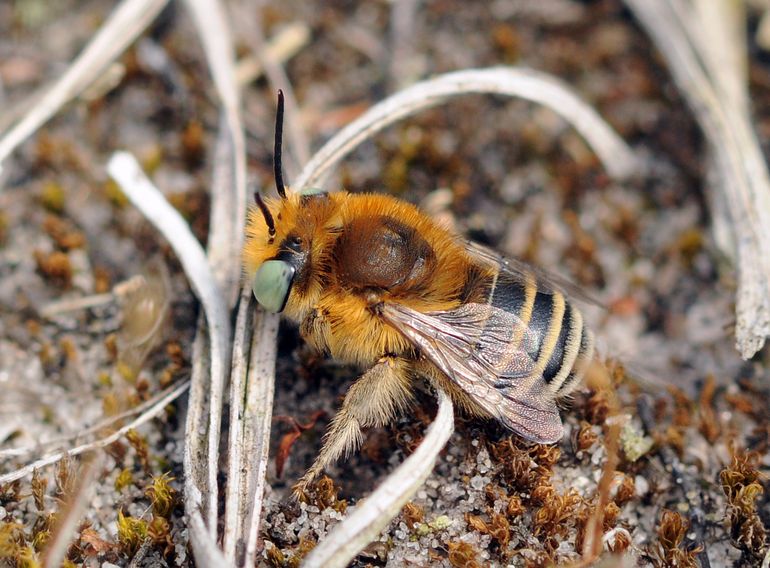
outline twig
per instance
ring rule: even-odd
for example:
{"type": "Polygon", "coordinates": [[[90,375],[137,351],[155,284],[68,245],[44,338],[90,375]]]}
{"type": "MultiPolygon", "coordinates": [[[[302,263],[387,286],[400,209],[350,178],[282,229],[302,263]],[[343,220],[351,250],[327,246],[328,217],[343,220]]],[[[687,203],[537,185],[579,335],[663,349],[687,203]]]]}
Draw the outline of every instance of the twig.
{"type": "MultiPolygon", "coordinates": [[[[109,161],[108,172],[119,184],[129,199],[166,238],[178,257],[192,287],[203,307],[207,323],[210,354],[210,372],[207,376],[193,368],[185,450],[186,481],[185,494],[189,516],[191,508],[200,505],[211,531],[216,532],[218,452],[210,453],[218,448],[219,429],[214,417],[217,408],[221,410],[224,378],[230,341],[229,313],[219,286],[215,280],[203,250],[180,215],[165,199],[144,174],[133,156],[125,152],[117,152],[109,161]],[[206,475],[200,480],[197,465],[205,468],[206,475]],[[208,441],[205,448],[200,447],[202,431],[208,441]],[[205,465],[198,462],[200,455],[208,459],[205,465]],[[210,409],[209,420],[204,420],[206,407],[210,409]],[[214,443],[212,437],[218,438],[214,443]]],[[[204,355],[199,348],[199,361],[204,355]]],[[[200,346],[199,335],[194,343],[200,346]]]]}
{"type": "Polygon", "coordinates": [[[244,422],[244,447],[251,449],[251,500],[251,515],[242,532],[247,538],[246,554],[242,566],[249,567],[255,564],[264,494],[267,484],[266,479],[275,383],[275,364],[277,351],[278,317],[260,310],[255,315],[255,332],[252,340],[251,353],[247,383],[248,387],[246,420],[244,422]]]}
{"type": "Polygon", "coordinates": [[[257,309],[251,303],[252,292],[248,286],[243,288],[236,327],[233,355],[233,370],[231,374],[231,423],[229,435],[229,461],[224,538],[224,550],[227,558],[235,561],[237,566],[254,566],[265,486],[273,403],[278,317],[257,309]],[[244,549],[236,551],[237,542],[246,543],[244,549]],[[251,358],[246,349],[249,342],[251,347],[251,358]],[[248,366],[248,377],[246,371],[246,359],[250,359],[248,366]]]}
{"type": "MultiPolygon", "coordinates": [[[[269,446],[274,386],[278,317],[250,307],[251,291],[248,285],[242,291],[234,341],[230,397],[230,427],[228,447],[228,480],[225,510],[223,546],[226,558],[240,566],[254,566],[260,524],[269,446]],[[246,364],[249,340],[251,342],[251,359],[247,375],[246,364]],[[253,314],[254,320],[254,336],[249,339],[250,323],[253,314]],[[238,550],[237,543],[246,544],[238,550]]],[[[271,56],[262,36],[259,10],[236,4],[240,12],[235,21],[252,21],[249,32],[244,35],[274,87],[282,89],[291,109],[296,106],[292,88],[278,59],[271,56]]],[[[288,112],[289,143],[294,157],[301,164],[309,159],[309,144],[295,113],[288,112]]],[[[295,36],[307,34],[307,28],[293,32],[295,36]]]]}
{"type": "Polygon", "coordinates": [[[244,410],[247,386],[246,376],[248,356],[248,347],[251,340],[253,310],[250,305],[251,290],[245,286],[241,294],[234,334],[230,379],[230,422],[228,434],[228,470],[226,491],[223,542],[223,550],[226,558],[239,564],[236,558],[236,543],[244,540],[241,531],[241,522],[245,516],[243,512],[246,501],[243,478],[249,468],[243,459],[248,454],[242,444],[244,410]]]}
{"type": "MultiPolygon", "coordinates": [[[[240,245],[243,229],[243,220],[233,218],[233,212],[241,208],[235,205],[238,197],[234,182],[234,165],[232,140],[228,133],[227,120],[223,117],[220,121],[220,125],[214,152],[214,166],[211,191],[212,203],[210,230],[208,241],[208,252],[209,262],[221,268],[215,275],[221,287],[228,290],[228,300],[237,288],[240,278],[240,265],[237,260],[240,256],[240,245]],[[236,235],[237,230],[242,234],[236,235]]],[[[209,475],[218,473],[219,448],[209,446],[209,475]]],[[[218,432],[222,408],[220,404],[216,409],[210,407],[210,412],[217,414],[217,430],[218,432]]],[[[237,364],[238,354],[232,353],[231,365],[237,364]]],[[[239,405],[229,396],[231,410],[239,405]]],[[[216,525],[211,525],[214,519],[208,518],[209,528],[213,529],[216,525]]],[[[205,333],[204,327],[198,327],[198,334],[205,333]]],[[[202,349],[200,342],[196,342],[198,349],[202,349]]],[[[201,398],[200,403],[205,404],[205,398],[201,398]]],[[[222,388],[224,393],[224,384],[217,388],[222,388]]],[[[200,371],[205,372],[202,364],[200,371]]],[[[211,534],[216,535],[215,528],[211,534]]],[[[227,460],[233,460],[230,455],[227,460]]]]}
{"type": "Polygon", "coordinates": [[[247,204],[245,140],[240,105],[240,86],[236,78],[233,41],[221,3],[214,0],[186,0],[194,20],[205,51],[214,82],[222,104],[225,128],[220,125],[216,164],[223,164],[215,170],[212,185],[212,221],[212,230],[209,236],[208,249],[209,263],[230,307],[234,306],[240,289],[240,263],[234,260],[239,258],[243,243],[247,204]]]}
{"type": "MultiPolygon", "coordinates": [[[[200,319],[193,350],[199,355],[194,362],[193,377],[187,426],[185,461],[186,480],[185,505],[190,522],[191,542],[197,563],[203,565],[222,556],[217,546],[218,508],[219,503],[217,482],[224,387],[231,333],[228,306],[234,305],[238,294],[240,263],[234,260],[240,258],[246,214],[246,165],[245,144],[240,104],[240,92],[235,73],[235,50],[222,3],[215,0],[186,0],[202,43],[213,79],[223,107],[223,115],[218,136],[216,165],[212,183],[212,229],[209,234],[207,267],[211,266],[212,282],[224,294],[208,310],[202,297],[209,329],[208,346],[204,338],[203,323],[200,319]],[[195,439],[206,422],[207,412],[208,418],[205,433],[207,441],[205,451],[195,439]],[[210,353],[210,373],[203,366],[206,351],[210,353]],[[211,329],[221,327],[216,334],[211,329]],[[201,530],[206,524],[208,531],[201,530]]],[[[199,249],[201,260],[205,261],[203,251],[199,249]]]]}
{"type": "MultiPolygon", "coordinates": [[[[304,129],[299,120],[300,115],[296,110],[298,106],[293,87],[279,60],[270,57],[264,37],[262,28],[260,3],[256,2],[254,6],[239,5],[239,20],[250,22],[249,32],[243,35],[252,52],[259,60],[266,76],[274,91],[283,90],[287,109],[285,117],[289,146],[295,164],[305,164],[310,158],[310,144],[304,129]]],[[[290,168],[291,164],[284,159],[284,167],[290,168]]],[[[290,177],[297,171],[288,170],[290,177]]]]}
{"type": "Polygon", "coordinates": [[[420,36],[414,32],[420,15],[418,7],[421,0],[394,0],[391,4],[391,9],[389,41],[390,47],[387,51],[388,57],[388,79],[392,90],[397,90],[405,87],[415,79],[415,58],[414,51],[415,38],[420,36]]]}
{"type": "Polygon", "coordinates": [[[133,556],[127,568],[138,568],[145,565],[143,562],[150,550],[153,544],[151,538],[146,538],[139,548],[133,556]]]}
{"type": "Polygon", "coordinates": [[[621,425],[619,421],[620,405],[612,386],[606,389],[610,408],[608,420],[606,420],[605,443],[607,458],[602,468],[602,473],[597,486],[597,499],[594,511],[586,522],[586,528],[581,559],[588,565],[594,563],[600,556],[602,549],[602,543],[603,525],[606,507],[609,502],[611,486],[619,460],[619,450],[621,425]]]}
{"type": "Polygon", "coordinates": [[[209,532],[199,511],[193,509],[188,515],[188,525],[190,532],[190,544],[195,558],[196,566],[203,568],[227,568],[231,565],[227,561],[217,546],[215,540],[209,537],[209,532]]]}
{"type": "Polygon", "coordinates": [[[744,358],[748,359],[760,349],[770,334],[770,176],[751,123],[745,77],[746,46],[740,44],[741,32],[729,29],[730,24],[743,26],[743,20],[730,14],[736,3],[725,0],[707,0],[719,7],[705,8],[703,3],[694,4],[671,0],[625,0],[665,58],[673,76],[710,144],[718,180],[715,190],[724,195],[713,203],[727,205],[737,248],[738,288],[736,302],[736,347],[744,358]],[[721,58],[725,51],[733,65],[725,66],[721,58]],[[721,9],[716,18],[708,12],[721,9]]]}
{"type": "Polygon", "coordinates": [[[41,316],[49,319],[66,312],[77,311],[100,306],[108,304],[116,300],[133,292],[143,285],[145,281],[144,277],[140,275],[136,275],[115,285],[111,292],[96,294],[75,298],[69,298],[49,303],[42,307],[39,312],[41,316]]]}
{"type": "Polygon", "coordinates": [[[77,528],[79,522],[84,514],[94,488],[94,484],[100,472],[102,460],[101,456],[95,455],[83,463],[76,478],[74,490],[66,496],[62,505],[56,514],[55,528],[51,530],[51,537],[45,548],[43,564],[44,568],[54,568],[62,565],[69,545],[77,528]]]}
{"type": "Polygon", "coordinates": [[[431,472],[439,454],[451,436],[454,426],[453,407],[449,397],[443,390],[437,390],[439,406],[436,418],[428,429],[425,437],[417,449],[362,503],[323,540],[308,555],[303,565],[307,568],[331,568],[347,566],[353,558],[385,528],[422,484],[431,472]]]}
{"type": "Polygon", "coordinates": [[[39,312],[42,317],[49,319],[64,313],[75,311],[79,311],[108,304],[116,300],[117,295],[113,292],[108,292],[104,293],[96,294],[74,298],[67,298],[49,303],[42,307],[39,312]]]}
{"type": "Polygon", "coordinates": [[[636,174],[640,166],[632,151],[595,111],[578,97],[568,86],[549,75],[528,69],[500,67],[453,72],[416,84],[380,102],[346,127],[324,145],[313,157],[293,185],[294,190],[323,185],[332,168],[361,143],[386,127],[417,112],[440,104],[455,96],[473,93],[484,93],[519,97],[547,106],[567,120],[586,140],[613,177],[624,178],[636,174]]]}
{"type": "Polygon", "coordinates": [[[191,381],[185,380],[167,395],[160,399],[149,409],[134,420],[108,436],[96,440],[76,447],[69,450],[54,453],[39,459],[23,467],[0,476],[0,485],[14,481],[32,473],[36,469],[50,465],[57,462],[66,457],[76,456],[86,452],[105,447],[118,440],[130,430],[137,428],[163,412],[167,406],[187,390],[191,381]]]}
{"type": "Polygon", "coordinates": [[[124,0],[112,13],[83,51],[70,65],[65,73],[57,79],[34,106],[0,138],[0,171],[5,160],[13,151],[20,144],[55,114],[60,109],[100,77],[103,71],[145,30],[167,3],[169,0],[124,0]]]}
{"type": "Polygon", "coordinates": [[[212,464],[216,465],[219,457],[209,454],[207,440],[208,424],[211,408],[207,395],[210,388],[214,354],[209,336],[206,332],[205,316],[201,314],[198,319],[192,352],[193,362],[191,385],[185,429],[185,450],[183,463],[185,474],[184,500],[191,545],[196,563],[202,566],[221,566],[222,564],[207,562],[207,558],[211,560],[215,559],[222,554],[217,545],[217,510],[213,505],[209,486],[212,464]]]}
{"type": "Polygon", "coordinates": [[[55,445],[71,442],[112,426],[123,419],[139,414],[155,406],[159,400],[163,399],[182,386],[181,382],[171,386],[139,405],[129,410],[100,421],[93,425],[82,429],[70,435],[58,437],[43,441],[37,444],[28,446],[0,450],[0,458],[4,458],[15,457],[27,454],[39,452],[41,449],[55,445]]]}
{"type": "MultiPolygon", "coordinates": [[[[310,33],[307,25],[302,22],[293,22],[280,29],[274,37],[269,40],[265,47],[264,57],[278,63],[282,63],[290,59],[302,49],[308,42],[310,38],[310,33]]],[[[264,71],[261,59],[257,54],[252,53],[238,61],[236,68],[236,77],[240,85],[248,85],[260,77],[264,71]]]]}

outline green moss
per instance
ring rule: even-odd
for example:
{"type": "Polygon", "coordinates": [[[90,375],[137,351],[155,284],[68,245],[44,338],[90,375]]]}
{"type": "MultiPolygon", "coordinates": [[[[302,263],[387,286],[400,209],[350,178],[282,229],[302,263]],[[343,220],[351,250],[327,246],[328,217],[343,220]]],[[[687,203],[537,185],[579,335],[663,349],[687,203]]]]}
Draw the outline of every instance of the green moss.
{"type": "Polygon", "coordinates": [[[428,523],[419,523],[415,529],[416,534],[421,537],[429,534],[433,532],[444,530],[448,528],[453,524],[453,520],[446,515],[440,515],[428,523]]]}
{"type": "Polygon", "coordinates": [[[66,193],[63,187],[59,184],[55,182],[48,182],[43,185],[40,195],[40,203],[48,210],[55,213],[61,213],[64,209],[66,197],[66,193]]]}
{"type": "Polygon", "coordinates": [[[152,485],[146,489],[145,493],[151,502],[154,514],[160,517],[167,518],[169,517],[177,501],[176,491],[170,486],[170,482],[175,479],[165,472],[164,474],[153,478],[152,485]]]}
{"type": "Polygon", "coordinates": [[[123,469],[118,476],[115,481],[114,486],[116,491],[121,492],[126,488],[131,485],[134,481],[132,473],[129,469],[123,469]]]}
{"type": "Polygon", "coordinates": [[[104,192],[107,198],[116,208],[121,209],[125,207],[128,203],[128,199],[116,182],[110,179],[104,184],[104,192]]]}
{"type": "Polygon", "coordinates": [[[119,511],[117,520],[118,534],[118,541],[125,553],[130,556],[134,554],[139,548],[148,538],[148,525],[146,520],[124,516],[122,511],[119,511]]]}
{"type": "Polygon", "coordinates": [[[28,545],[21,549],[15,559],[17,568],[38,568],[42,565],[34,548],[28,545]]]}
{"type": "Polygon", "coordinates": [[[21,525],[13,522],[4,522],[0,524],[0,559],[14,558],[18,553],[21,545],[25,540],[21,525]]]}
{"type": "Polygon", "coordinates": [[[7,215],[4,210],[0,210],[0,247],[5,243],[7,239],[8,225],[8,220],[7,215]]]}
{"type": "Polygon", "coordinates": [[[631,462],[635,462],[650,451],[654,443],[652,439],[643,435],[631,422],[627,422],[624,426],[621,432],[620,441],[626,459],[631,462]]]}

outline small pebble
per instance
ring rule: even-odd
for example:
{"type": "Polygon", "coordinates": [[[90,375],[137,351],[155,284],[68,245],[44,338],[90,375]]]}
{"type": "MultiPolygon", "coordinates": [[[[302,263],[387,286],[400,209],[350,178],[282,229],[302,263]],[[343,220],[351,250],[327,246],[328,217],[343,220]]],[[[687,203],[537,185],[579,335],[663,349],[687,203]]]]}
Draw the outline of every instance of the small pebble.
{"type": "Polygon", "coordinates": [[[634,480],[635,490],[636,495],[643,496],[647,494],[649,490],[649,483],[642,475],[637,475],[634,480]]]}

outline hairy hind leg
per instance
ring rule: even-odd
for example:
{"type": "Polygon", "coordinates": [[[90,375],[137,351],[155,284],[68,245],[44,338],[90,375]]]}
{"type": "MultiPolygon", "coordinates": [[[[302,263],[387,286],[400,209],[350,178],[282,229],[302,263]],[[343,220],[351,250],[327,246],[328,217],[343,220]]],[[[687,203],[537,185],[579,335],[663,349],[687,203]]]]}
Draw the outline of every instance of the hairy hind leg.
{"type": "Polygon", "coordinates": [[[411,398],[409,370],[409,364],[406,360],[396,357],[383,357],[351,386],[345,397],[342,407],[333,419],[325,436],[322,449],[313,464],[293,489],[295,496],[299,497],[303,495],[310,484],[325,468],[338,460],[343,454],[347,456],[359,447],[363,440],[362,428],[387,425],[399,411],[403,409],[411,398]]]}

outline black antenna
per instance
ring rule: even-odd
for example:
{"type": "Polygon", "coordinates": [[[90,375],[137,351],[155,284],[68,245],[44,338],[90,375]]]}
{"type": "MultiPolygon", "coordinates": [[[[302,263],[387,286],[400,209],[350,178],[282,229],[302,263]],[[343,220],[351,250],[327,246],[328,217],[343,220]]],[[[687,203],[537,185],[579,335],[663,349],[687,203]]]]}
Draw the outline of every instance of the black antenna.
{"type": "Polygon", "coordinates": [[[272,244],[274,237],[276,233],[274,221],[272,216],[268,208],[261,197],[260,193],[256,190],[254,194],[255,201],[262,213],[268,228],[269,243],[272,244]]]}
{"type": "Polygon", "coordinates": [[[284,110],[284,95],[281,89],[278,92],[278,102],[276,119],[274,145],[274,175],[277,191],[283,200],[286,198],[285,190],[282,173],[281,151],[282,149],[282,133],[284,110]]]}

